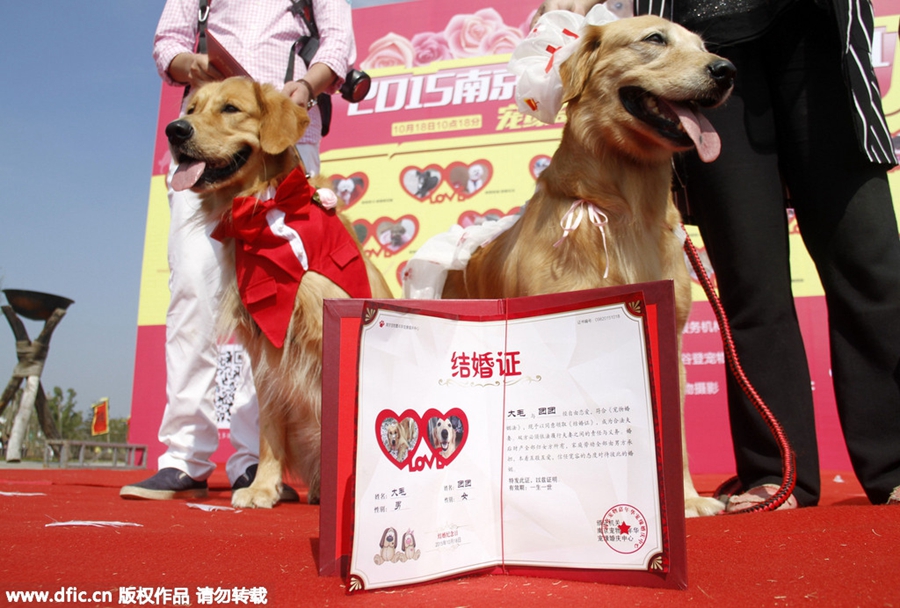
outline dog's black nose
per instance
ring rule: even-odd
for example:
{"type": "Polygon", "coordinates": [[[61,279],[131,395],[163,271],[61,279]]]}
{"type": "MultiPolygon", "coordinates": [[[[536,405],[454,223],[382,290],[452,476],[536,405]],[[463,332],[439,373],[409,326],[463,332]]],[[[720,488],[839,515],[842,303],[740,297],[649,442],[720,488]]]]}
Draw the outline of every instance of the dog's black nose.
{"type": "Polygon", "coordinates": [[[174,145],[180,144],[188,140],[193,134],[193,127],[188,121],[181,119],[172,122],[167,125],[165,131],[167,137],[170,143],[174,145]]]}
{"type": "Polygon", "coordinates": [[[730,61],[723,59],[717,59],[708,65],[708,70],[711,77],[721,86],[730,87],[736,74],[736,68],[730,61]]]}

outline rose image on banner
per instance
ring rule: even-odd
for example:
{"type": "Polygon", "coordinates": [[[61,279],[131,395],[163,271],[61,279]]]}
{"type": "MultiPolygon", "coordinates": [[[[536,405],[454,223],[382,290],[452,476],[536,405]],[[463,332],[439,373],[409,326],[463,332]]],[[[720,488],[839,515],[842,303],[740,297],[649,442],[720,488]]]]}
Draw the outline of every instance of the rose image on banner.
{"type": "Polygon", "coordinates": [[[369,55],[360,64],[362,70],[370,70],[391,67],[399,65],[409,67],[413,66],[413,59],[414,55],[412,43],[407,38],[391,32],[373,43],[369,49],[369,55]]]}
{"type": "Polygon", "coordinates": [[[524,37],[530,23],[530,18],[519,27],[507,25],[500,14],[493,8],[485,8],[470,14],[459,14],[452,17],[442,32],[419,32],[410,39],[392,32],[378,39],[370,45],[368,55],[360,64],[363,70],[402,66],[409,68],[429,65],[436,61],[505,54],[511,53],[524,37]]]}
{"type": "Polygon", "coordinates": [[[443,32],[454,57],[460,58],[511,53],[522,39],[522,33],[519,29],[508,26],[504,23],[502,16],[493,8],[486,8],[471,14],[456,15],[452,18],[443,32]]]}

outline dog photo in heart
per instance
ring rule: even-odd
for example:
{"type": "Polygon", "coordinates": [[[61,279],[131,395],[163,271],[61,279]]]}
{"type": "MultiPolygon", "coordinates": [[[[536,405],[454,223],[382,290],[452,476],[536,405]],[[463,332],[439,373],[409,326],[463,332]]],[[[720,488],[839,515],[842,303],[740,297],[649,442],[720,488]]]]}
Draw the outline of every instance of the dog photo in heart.
{"type": "Polygon", "coordinates": [[[375,231],[378,242],[390,253],[395,253],[406,247],[415,237],[419,229],[417,219],[410,215],[406,215],[398,219],[381,218],[375,222],[375,231]]]}
{"type": "Polygon", "coordinates": [[[492,166],[490,162],[486,160],[479,160],[469,165],[466,165],[460,162],[453,163],[447,167],[447,172],[451,186],[456,190],[470,195],[476,193],[486,186],[492,176],[492,166]]]}
{"type": "Polygon", "coordinates": [[[416,450],[421,438],[419,431],[417,418],[414,413],[407,411],[399,416],[389,411],[384,411],[378,418],[377,424],[382,450],[395,465],[401,468],[411,459],[416,450]]]}
{"type": "Polygon", "coordinates": [[[427,440],[433,452],[446,464],[455,459],[464,446],[467,436],[467,418],[461,410],[455,408],[444,414],[432,409],[425,413],[422,420],[427,420],[427,440]]]}
{"type": "Polygon", "coordinates": [[[551,161],[551,157],[544,155],[538,155],[531,160],[529,164],[529,169],[532,177],[536,180],[540,175],[549,165],[551,161]]]}
{"type": "Polygon", "coordinates": [[[442,172],[440,168],[436,166],[430,166],[424,169],[420,169],[415,167],[409,167],[404,170],[401,175],[401,182],[404,189],[410,194],[421,200],[425,199],[435,190],[442,180],[442,172]]]}
{"type": "Polygon", "coordinates": [[[521,207],[515,207],[508,212],[504,213],[497,209],[490,209],[483,212],[478,212],[471,209],[460,214],[457,223],[464,228],[472,226],[481,225],[486,222],[497,221],[504,217],[518,214],[521,210],[521,207]]]}
{"type": "Polygon", "coordinates": [[[367,175],[361,172],[358,172],[346,177],[339,175],[333,175],[329,178],[332,184],[332,187],[338,198],[342,200],[345,208],[348,208],[361,199],[367,190],[369,181],[367,175]]]}

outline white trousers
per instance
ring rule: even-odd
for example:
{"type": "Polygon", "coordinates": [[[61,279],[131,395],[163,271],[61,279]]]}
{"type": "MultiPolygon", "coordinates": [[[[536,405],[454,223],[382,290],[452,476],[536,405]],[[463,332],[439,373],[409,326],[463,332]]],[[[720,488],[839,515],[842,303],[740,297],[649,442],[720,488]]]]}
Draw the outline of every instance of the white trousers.
{"type": "MultiPolygon", "coordinates": [[[[218,354],[216,326],[221,286],[222,244],[210,236],[213,226],[204,224],[199,216],[200,196],[190,191],[175,192],[170,188],[168,192],[170,208],[168,251],[170,300],[166,320],[166,389],[167,401],[158,435],[167,450],[158,460],[158,468],[177,468],[196,480],[206,480],[216,467],[209,459],[217,448],[219,439],[215,410],[216,377],[218,354]]],[[[248,467],[258,462],[259,446],[258,406],[249,361],[245,355],[236,384],[230,416],[230,439],[236,451],[226,463],[226,472],[232,484],[248,467]]],[[[318,144],[302,144],[297,146],[308,173],[319,173],[318,144]]]]}

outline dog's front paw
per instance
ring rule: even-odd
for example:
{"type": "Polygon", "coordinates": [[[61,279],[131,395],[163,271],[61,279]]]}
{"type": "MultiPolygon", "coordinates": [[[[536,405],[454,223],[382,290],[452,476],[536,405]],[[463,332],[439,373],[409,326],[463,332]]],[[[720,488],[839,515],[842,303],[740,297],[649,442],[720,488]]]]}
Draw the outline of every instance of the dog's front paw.
{"type": "Polygon", "coordinates": [[[242,488],[233,492],[232,497],[232,506],[236,508],[272,508],[277,503],[280,496],[280,490],[277,488],[259,488],[252,485],[250,487],[242,488]]]}
{"type": "Polygon", "coordinates": [[[685,499],[685,516],[688,518],[715,515],[723,512],[726,506],[717,499],[709,497],[701,497],[700,496],[685,499]]]}
{"type": "Polygon", "coordinates": [[[320,505],[320,495],[318,487],[314,488],[310,487],[308,491],[307,500],[308,504],[313,505],[320,505]]]}

